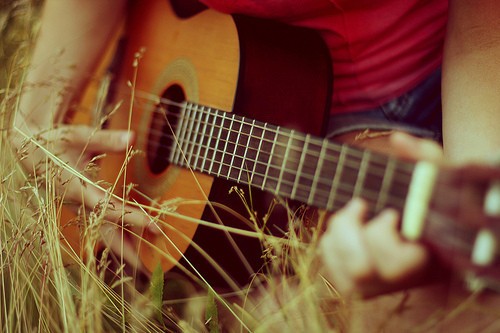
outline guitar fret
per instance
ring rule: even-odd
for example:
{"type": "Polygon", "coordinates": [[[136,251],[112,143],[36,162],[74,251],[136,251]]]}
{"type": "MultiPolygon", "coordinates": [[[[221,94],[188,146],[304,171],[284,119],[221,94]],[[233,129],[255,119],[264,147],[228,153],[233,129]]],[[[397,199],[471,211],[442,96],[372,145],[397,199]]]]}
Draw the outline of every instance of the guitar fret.
{"type": "Polygon", "coordinates": [[[330,147],[328,140],[322,140],[321,145],[320,156],[324,156],[320,160],[321,168],[318,168],[318,176],[320,181],[316,183],[316,191],[312,200],[313,200],[315,205],[320,205],[321,207],[325,207],[328,205],[329,197],[332,191],[332,182],[335,177],[338,159],[337,156],[341,153],[334,147],[330,147]],[[321,180],[327,180],[326,182],[321,180]]]}
{"type": "Polygon", "coordinates": [[[216,113],[214,121],[214,129],[220,119],[222,125],[218,126],[218,131],[216,136],[215,137],[215,143],[213,147],[213,151],[212,158],[210,163],[209,172],[213,174],[215,174],[214,168],[216,160],[218,149],[220,143],[220,139],[222,134],[223,128],[223,119],[225,118],[220,117],[220,115],[216,113]]]}
{"type": "Polygon", "coordinates": [[[299,158],[299,162],[294,167],[295,169],[299,169],[298,164],[302,164],[299,172],[297,172],[292,182],[291,191],[295,185],[295,194],[294,198],[305,203],[310,194],[312,181],[314,173],[316,169],[317,161],[318,156],[312,147],[310,138],[307,141],[307,146],[306,143],[306,139],[304,138],[301,146],[304,151],[299,158]]]}
{"type": "Polygon", "coordinates": [[[307,153],[310,137],[309,133],[305,139],[304,143],[304,147],[301,153],[301,155],[299,161],[298,169],[297,170],[295,179],[293,183],[291,194],[291,198],[295,199],[297,196],[297,191],[300,181],[300,177],[302,173],[302,170],[307,153]]]}
{"type": "Polygon", "coordinates": [[[396,160],[389,156],[385,169],[383,177],[382,184],[375,206],[375,211],[377,212],[381,210],[386,204],[388,199],[389,190],[391,186],[395,171],[396,164],[396,160]]]}
{"type": "Polygon", "coordinates": [[[321,144],[321,149],[319,155],[317,167],[315,173],[313,177],[313,182],[309,196],[306,203],[311,204],[313,204],[317,189],[320,178],[321,172],[325,158],[326,150],[326,145],[324,141],[321,144]]]}
{"type": "Polygon", "coordinates": [[[267,182],[270,166],[272,162],[272,157],[276,146],[276,142],[277,134],[279,130],[279,127],[278,127],[276,132],[273,133],[274,135],[272,142],[270,154],[270,157],[268,161],[264,175],[263,181],[262,182],[261,189],[264,190],[267,182]]]}
{"type": "Polygon", "coordinates": [[[220,177],[225,177],[223,178],[229,179],[229,174],[231,169],[230,160],[232,156],[230,152],[229,147],[231,143],[231,130],[233,122],[232,117],[228,117],[234,115],[229,113],[227,118],[229,122],[229,124],[227,128],[223,127],[227,134],[224,138],[224,147],[222,151],[223,153],[221,160],[221,164],[219,174],[220,177]],[[227,158],[229,158],[229,162],[226,161],[227,158]]]}
{"type": "MultiPolygon", "coordinates": [[[[230,132],[228,131],[227,137],[224,141],[224,148],[220,151],[222,151],[222,156],[220,159],[220,161],[219,168],[217,172],[217,176],[220,177],[222,172],[223,167],[225,163],[224,162],[226,154],[228,142],[229,140],[229,134],[230,132]]],[[[221,128],[223,130],[225,130],[224,125],[225,120],[228,118],[226,118],[226,114],[225,111],[222,115],[222,119],[221,128]]]]}
{"type": "MultiPolygon", "coordinates": [[[[277,128],[274,141],[274,149],[271,156],[270,161],[271,163],[267,171],[267,182],[266,187],[276,194],[283,194],[285,192],[281,186],[285,184],[283,181],[289,178],[289,173],[285,173],[288,169],[286,166],[287,160],[284,158],[288,148],[289,151],[289,143],[290,139],[289,132],[285,132],[282,128],[277,128]],[[280,187],[279,193],[277,191],[278,187],[280,187]]],[[[296,175],[292,174],[294,176],[296,175]]]]}
{"type": "MultiPolygon", "coordinates": [[[[180,116],[176,127],[174,131],[173,132],[173,139],[174,143],[171,152],[170,151],[169,161],[174,164],[177,164],[177,158],[179,142],[179,137],[180,129],[182,125],[183,118],[181,117],[180,116]]],[[[184,112],[185,106],[181,112],[181,114],[184,113],[184,112]]]]}
{"type": "Polygon", "coordinates": [[[192,105],[190,103],[186,104],[181,115],[180,120],[180,124],[178,125],[178,129],[176,132],[176,138],[177,136],[176,144],[177,148],[175,151],[174,157],[172,160],[173,163],[177,165],[181,165],[181,157],[182,153],[183,137],[186,135],[185,126],[187,126],[186,118],[186,114],[192,105]]]}
{"type": "MultiPolygon", "coordinates": [[[[201,125],[202,127],[203,119],[202,121],[204,108],[202,105],[201,107],[197,107],[197,113],[198,113],[197,117],[198,121],[195,130],[196,135],[196,139],[197,139],[199,135],[199,140],[195,140],[193,143],[193,149],[192,151],[195,159],[192,163],[192,168],[195,170],[199,170],[198,167],[198,162],[203,144],[204,138],[204,131],[199,129],[201,125]],[[196,153],[194,150],[196,147],[196,153]]],[[[204,129],[205,128],[207,124],[205,122],[202,128],[204,129]]]]}
{"type": "Polygon", "coordinates": [[[393,179],[391,186],[389,190],[389,195],[391,195],[391,205],[401,208],[404,206],[404,199],[407,195],[411,178],[413,171],[412,169],[408,174],[408,170],[401,170],[407,168],[406,164],[402,163],[397,163],[395,167],[395,172],[398,176],[393,179]],[[406,175],[407,179],[403,179],[404,175],[406,175]]]}
{"type": "Polygon", "coordinates": [[[188,125],[186,131],[185,141],[185,145],[183,151],[184,157],[183,155],[184,161],[184,163],[186,167],[191,168],[191,166],[190,161],[191,157],[192,137],[194,134],[193,128],[195,119],[195,106],[194,104],[190,111],[189,116],[189,120],[188,125]]]}
{"type": "MultiPolygon", "coordinates": [[[[230,176],[231,174],[231,170],[234,168],[237,172],[238,170],[234,165],[235,163],[235,157],[237,156],[237,152],[242,129],[243,128],[244,118],[240,121],[240,125],[238,130],[236,130],[237,135],[235,141],[235,145],[234,152],[232,153],[228,174],[228,178],[231,178],[230,176]]],[[[234,117],[234,113],[232,116],[231,127],[230,131],[233,131],[232,128],[235,116],[234,117]]],[[[233,178],[235,180],[239,183],[239,177],[235,177],[237,178],[233,178]]],[[[241,172],[241,168],[239,168],[239,173],[238,174],[242,173],[241,172]]]]}
{"type": "Polygon", "coordinates": [[[288,160],[290,149],[291,144],[294,133],[294,130],[291,130],[290,134],[288,135],[288,139],[285,147],[285,151],[284,155],[282,159],[282,165],[279,172],[278,181],[277,185],[275,189],[275,193],[278,194],[280,193],[280,189],[282,185],[283,179],[283,175],[286,170],[286,164],[288,160]]]}
{"type": "Polygon", "coordinates": [[[193,109],[194,105],[189,109],[189,113],[187,115],[187,121],[186,123],[187,125],[184,131],[184,136],[183,140],[182,151],[181,164],[188,168],[190,167],[188,162],[189,154],[190,141],[190,137],[192,134],[192,130],[189,129],[193,127],[193,121],[192,117],[193,109]]]}
{"type": "MultiPolygon", "coordinates": [[[[242,174],[242,172],[244,168],[248,171],[248,166],[246,165],[246,161],[248,154],[248,152],[252,135],[255,124],[255,120],[253,120],[251,124],[248,126],[250,126],[250,130],[248,135],[247,136],[247,140],[244,146],[244,150],[243,157],[241,163],[240,171],[237,178],[241,180],[242,174]]],[[[244,122],[245,118],[243,118],[242,123],[244,122]]],[[[255,160],[254,163],[256,163],[255,160]]]]}
{"type": "MultiPolygon", "coordinates": [[[[265,133],[267,127],[267,123],[265,123],[261,133],[261,135],[259,139],[259,142],[255,159],[255,162],[252,171],[251,175],[250,182],[256,186],[260,185],[258,183],[253,183],[256,181],[255,178],[257,165],[259,164],[260,156],[262,150],[262,146],[264,141],[265,133]]],[[[261,185],[263,185],[265,180],[265,175],[263,179],[262,177],[262,183],[261,185]]]]}
{"type": "Polygon", "coordinates": [[[200,171],[206,171],[205,166],[210,149],[211,145],[210,144],[212,141],[212,137],[214,129],[214,126],[210,126],[210,131],[207,137],[206,132],[207,127],[208,129],[208,124],[211,123],[210,120],[211,115],[210,108],[207,109],[205,109],[205,115],[206,113],[205,119],[205,123],[202,131],[203,133],[203,137],[207,140],[206,142],[205,149],[202,160],[202,163],[200,167],[200,171]]]}
{"type": "Polygon", "coordinates": [[[332,210],[333,210],[335,203],[336,198],[338,194],[338,189],[340,182],[341,173],[342,173],[345,161],[346,151],[346,146],[342,144],[339,158],[337,164],[335,173],[334,178],[332,184],[332,188],[329,194],[327,202],[327,209],[332,210]]]}
{"type": "Polygon", "coordinates": [[[184,132],[182,141],[181,152],[180,161],[181,165],[183,165],[189,168],[189,164],[187,164],[187,154],[189,147],[189,135],[190,137],[191,133],[189,130],[190,127],[192,127],[192,122],[191,117],[193,109],[193,105],[191,105],[191,106],[186,114],[186,126],[183,131],[184,132]]]}
{"type": "Polygon", "coordinates": [[[232,179],[232,173],[234,169],[235,171],[234,161],[236,153],[237,143],[236,138],[239,136],[238,131],[234,130],[235,125],[235,121],[234,114],[231,114],[230,123],[227,141],[225,151],[226,149],[226,156],[224,161],[227,161],[224,166],[227,166],[226,179],[232,179]]]}
{"type": "Polygon", "coordinates": [[[368,163],[367,173],[364,179],[362,191],[363,192],[359,195],[369,202],[370,214],[375,212],[376,201],[378,200],[380,190],[383,185],[383,175],[385,171],[385,158],[380,157],[376,158],[376,155],[370,154],[370,163],[368,163]]]}
{"type": "Polygon", "coordinates": [[[353,197],[359,197],[362,192],[369,162],[370,158],[370,153],[371,152],[367,151],[363,153],[363,155],[360,166],[359,170],[357,174],[357,178],[355,183],[353,193],[353,197]]]}
{"type": "Polygon", "coordinates": [[[199,107],[195,106],[192,113],[191,112],[192,119],[189,126],[188,131],[187,141],[185,153],[186,157],[186,162],[188,167],[191,168],[193,167],[192,161],[193,157],[196,140],[198,132],[196,128],[195,130],[195,125],[199,126],[199,121],[196,125],[196,121],[198,112],[198,108],[199,107]]]}

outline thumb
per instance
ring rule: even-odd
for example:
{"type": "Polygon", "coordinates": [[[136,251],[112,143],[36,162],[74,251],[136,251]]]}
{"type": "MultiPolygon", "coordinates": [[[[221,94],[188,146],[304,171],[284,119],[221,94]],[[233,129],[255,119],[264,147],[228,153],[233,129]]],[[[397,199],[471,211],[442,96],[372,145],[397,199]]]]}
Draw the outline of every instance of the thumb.
{"type": "Polygon", "coordinates": [[[126,130],[113,130],[107,129],[101,130],[86,126],[78,126],[71,131],[70,138],[70,144],[77,146],[86,146],[87,150],[95,152],[120,152],[125,150],[129,145],[133,143],[134,136],[133,132],[126,130]]]}
{"type": "Polygon", "coordinates": [[[414,160],[425,160],[433,162],[437,162],[441,161],[443,156],[442,149],[437,143],[427,139],[418,138],[402,132],[393,133],[390,138],[391,143],[397,155],[397,156],[414,160]]]}

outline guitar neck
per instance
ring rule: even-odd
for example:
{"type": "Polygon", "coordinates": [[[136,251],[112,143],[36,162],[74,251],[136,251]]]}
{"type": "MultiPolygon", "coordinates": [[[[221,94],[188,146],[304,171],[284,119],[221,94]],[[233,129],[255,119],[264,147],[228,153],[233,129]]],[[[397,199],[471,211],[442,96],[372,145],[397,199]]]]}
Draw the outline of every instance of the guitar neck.
{"type": "Polygon", "coordinates": [[[388,206],[402,210],[408,190],[414,165],[391,157],[357,149],[325,139],[250,119],[204,106],[186,102],[177,121],[175,140],[169,156],[170,163],[214,176],[259,188],[279,196],[302,202],[325,210],[335,210],[341,207],[353,197],[362,197],[371,203],[372,214],[388,206]]]}

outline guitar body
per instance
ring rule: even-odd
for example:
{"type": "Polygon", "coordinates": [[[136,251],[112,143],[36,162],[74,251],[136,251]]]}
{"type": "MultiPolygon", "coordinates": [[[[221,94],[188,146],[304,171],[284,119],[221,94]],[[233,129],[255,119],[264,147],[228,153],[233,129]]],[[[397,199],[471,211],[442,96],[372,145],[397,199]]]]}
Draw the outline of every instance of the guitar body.
{"type": "MultiPolygon", "coordinates": [[[[125,156],[109,156],[103,159],[101,177],[121,188],[125,184],[136,184],[131,194],[132,199],[145,204],[175,202],[175,210],[181,217],[162,215],[161,220],[171,227],[163,228],[167,237],[144,234],[145,241],[138,243],[137,248],[143,263],[152,272],[160,262],[165,272],[178,264],[189,267],[185,259],[181,260],[182,253],[210,283],[217,284],[221,279],[219,273],[198,249],[203,249],[235,282],[244,283],[262,266],[260,240],[232,235],[230,240],[227,233],[192,222],[198,219],[241,229],[254,230],[234,215],[206,204],[208,201],[229,207],[248,219],[249,215],[240,198],[229,190],[235,184],[159,161],[160,150],[155,150],[155,131],[169,131],[165,116],[158,112],[157,102],[159,97],[180,102],[187,100],[203,105],[318,135],[322,133],[331,98],[331,71],[328,53],[319,37],[309,31],[279,24],[240,16],[225,15],[211,10],[205,10],[188,18],[179,18],[166,0],[151,1],[134,1],[128,26],[127,42],[120,71],[113,95],[124,103],[109,121],[109,128],[130,128],[136,132],[137,138],[133,148],[142,152],[134,156],[128,163],[125,179],[117,178],[117,174],[124,164],[125,156]],[[138,50],[144,50],[137,67],[133,66],[138,50]]],[[[271,197],[261,192],[244,188],[248,200],[252,197],[252,208],[261,219],[267,212],[271,197]]],[[[281,236],[287,225],[287,218],[276,213],[271,219],[267,228],[281,236]]]]}

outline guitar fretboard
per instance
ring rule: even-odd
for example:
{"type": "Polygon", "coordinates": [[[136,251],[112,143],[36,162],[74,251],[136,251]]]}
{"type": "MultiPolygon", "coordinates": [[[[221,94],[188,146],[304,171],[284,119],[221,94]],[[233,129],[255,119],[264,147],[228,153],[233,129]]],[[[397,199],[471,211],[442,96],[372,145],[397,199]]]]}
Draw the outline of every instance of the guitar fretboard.
{"type": "Polygon", "coordinates": [[[191,103],[186,103],[181,113],[176,130],[176,142],[168,157],[171,163],[242,184],[247,184],[273,193],[279,196],[296,200],[320,208],[332,211],[341,207],[353,197],[363,197],[371,203],[373,213],[389,206],[401,209],[403,208],[414,166],[410,163],[404,162],[391,157],[357,149],[296,131],[191,103]]]}

